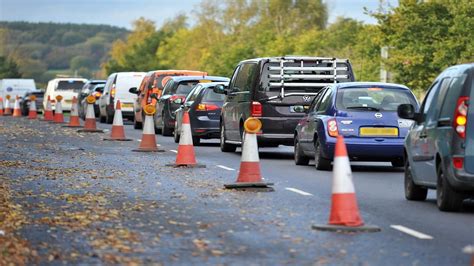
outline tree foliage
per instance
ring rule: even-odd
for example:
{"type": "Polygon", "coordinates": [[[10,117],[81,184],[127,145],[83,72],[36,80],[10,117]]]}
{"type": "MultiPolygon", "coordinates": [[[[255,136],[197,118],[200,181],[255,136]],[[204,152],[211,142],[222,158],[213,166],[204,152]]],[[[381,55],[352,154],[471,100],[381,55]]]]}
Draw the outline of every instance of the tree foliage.
{"type": "Polygon", "coordinates": [[[0,56],[0,79],[9,78],[19,78],[22,76],[20,72],[17,64],[13,61],[6,58],[2,56],[0,56]]]}

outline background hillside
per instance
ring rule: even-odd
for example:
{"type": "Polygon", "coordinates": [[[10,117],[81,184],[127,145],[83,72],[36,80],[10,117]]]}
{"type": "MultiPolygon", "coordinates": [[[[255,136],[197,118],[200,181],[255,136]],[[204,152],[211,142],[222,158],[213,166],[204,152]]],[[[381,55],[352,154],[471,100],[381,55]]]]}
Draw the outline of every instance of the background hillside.
{"type": "Polygon", "coordinates": [[[100,70],[102,63],[108,60],[108,53],[113,42],[126,36],[128,32],[127,29],[104,25],[70,24],[46,23],[11,22],[0,22],[0,56],[4,56],[15,63],[23,77],[34,78],[39,84],[44,84],[57,74],[78,75],[88,78],[97,77],[105,77],[100,70]]]}

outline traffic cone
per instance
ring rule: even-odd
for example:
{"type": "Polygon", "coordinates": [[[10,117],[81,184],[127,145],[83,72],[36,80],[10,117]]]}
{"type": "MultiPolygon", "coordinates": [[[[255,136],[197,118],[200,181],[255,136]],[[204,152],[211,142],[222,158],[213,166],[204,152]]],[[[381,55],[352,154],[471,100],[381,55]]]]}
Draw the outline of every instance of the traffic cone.
{"type": "Polygon", "coordinates": [[[28,119],[37,119],[36,99],[36,97],[35,95],[31,95],[30,98],[30,105],[29,110],[28,119]]]}
{"type": "Polygon", "coordinates": [[[125,132],[123,122],[120,99],[118,100],[116,104],[113,123],[112,127],[111,132],[110,138],[104,138],[104,140],[113,141],[130,141],[133,139],[129,139],[125,137],[125,132]]]}
{"type": "Polygon", "coordinates": [[[6,95],[5,109],[4,116],[10,116],[12,115],[12,111],[10,105],[10,97],[11,97],[10,95],[6,95]]]}
{"type": "Polygon", "coordinates": [[[79,120],[78,109],[78,105],[77,98],[74,96],[73,96],[71,108],[69,124],[64,126],[65,127],[70,127],[74,128],[81,127],[80,121],[79,120]]]}
{"type": "Polygon", "coordinates": [[[52,109],[50,96],[48,96],[47,101],[47,103],[43,113],[43,121],[53,121],[54,119],[53,113],[52,109]]]}
{"type": "Polygon", "coordinates": [[[17,96],[14,103],[13,116],[14,117],[20,117],[22,116],[19,102],[19,97],[17,96]]]}
{"type": "Polygon", "coordinates": [[[4,110],[3,99],[4,98],[0,97],[0,116],[3,116],[4,114],[4,110]]]}
{"type": "Polygon", "coordinates": [[[94,95],[89,95],[86,100],[87,104],[86,111],[86,115],[85,119],[84,128],[79,130],[78,131],[78,132],[97,133],[102,133],[105,131],[96,128],[96,121],[94,109],[94,104],[96,100],[94,95]]]}
{"type": "Polygon", "coordinates": [[[243,139],[242,150],[241,162],[238,177],[236,183],[232,184],[225,184],[224,187],[230,189],[242,189],[254,187],[259,188],[268,188],[274,183],[266,183],[262,181],[263,179],[261,175],[259,157],[257,141],[257,137],[256,133],[260,132],[261,126],[261,121],[255,118],[251,117],[246,120],[244,124],[245,134],[243,139]]]}
{"type": "Polygon", "coordinates": [[[64,117],[62,109],[62,105],[61,100],[62,102],[62,97],[63,96],[60,95],[56,96],[56,103],[55,107],[54,118],[53,123],[64,123],[64,117]]]}
{"type": "Polygon", "coordinates": [[[343,137],[339,135],[337,138],[335,147],[333,173],[332,199],[331,210],[328,225],[314,225],[313,229],[333,231],[358,231],[375,232],[380,231],[380,228],[376,226],[364,226],[364,222],[360,216],[353,183],[351,169],[346,147],[343,137]]]}
{"type": "Polygon", "coordinates": [[[167,166],[179,167],[183,166],[188,167],[192,167],[205,168],[206,166],[201,164],[197,164],[195,156],[194,148],[192,139],[192,135],[189,114],[186,110],[183,115],[182,121],[180,138],[176,160],[174,164],[167,164],[167,166]]]}
{"type": "Polygon", "coordinates": [[[155,107],[150,104],[144,107],[143,110],[145,114],[145,118],[143,128],[143,132],[141,141],[138,149],[131,150],[137,152],[163,152],[165,151],[157,148],[155,133],[154,120],[153,116],[156,111],[155,107]]]}

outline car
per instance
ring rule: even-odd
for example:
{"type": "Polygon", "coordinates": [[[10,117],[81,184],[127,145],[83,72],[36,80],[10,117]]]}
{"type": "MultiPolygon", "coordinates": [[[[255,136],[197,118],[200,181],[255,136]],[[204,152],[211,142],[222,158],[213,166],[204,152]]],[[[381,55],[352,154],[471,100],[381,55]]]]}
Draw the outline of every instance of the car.
{"type": "Polygon", "coordinates": [[[105,123],[112,124],[117,100],[120,100],[121,104],[122,112],[123,117],[133,120],[134,116],[134,103],[137,95],[129,92],[130,88],[139,86],[145,76],[146,72],[117,72],[109,75],[102,94],[99,99],[99,107],[100,113],[99,117],[101,123],[105,123]]]}
{"type": "MultiPolygon", "coordinates": [[[[95,91],[100,93],[104,90],[100,90],[99,88],[102,88],[106,81],[104,80],[88,80],[84,85],[78,95],[78,103],[79,107],[78,110],[79,116],[83,119],[85,119],[86,108],[85,103],[83,106],[84,99],[91,94],[91,92],[95,91]],[[101,87],[97,87],[97,85],[102,85],[101,87]]],[[[99,114],[98,111],[99,111],[97,101],[95,107],[96,112],[95,114],[97,118],[99,114]]]]}
{"type": "Polygon", "coordinates": [[[474,105],[474,63],[449,67],[436,78],[428,90],[418,112],[414,106],[405,104],[398,107],[398,116],[414,120],[414,125],[407,137],[404,144],[405,160],[405,175],[404,180],[405,196],[407,200],[422,201],[426,199],[428,189],[436,189],[436,199],[437,207],[442,211],[458,211],[462,209],[463,200],[474,196],[474,120],[473,113],[470,107],[474,105]]]}
{"type": "Polygon", "coordinates": [[[207,76],[207,72],[200,71],[186,70],[155,70],[147,73],[139,87],[134,87],[129,90],[132,93],[137,94],[137,97],[134,103],[134,129],[141,129],[144,118],[143,107],[149,104],[156,105],[156,100],[149,96],[153,93],[159,98],[166,83],[168,77],[175,76],[207,76]]]}
{"type": "Polygon", "coordinates": [[[182,99],[183,101],[196,84],[200,83],[217,82],[227,82],[230,80],[226,77],[212,76],[173,76],[168,79],[163,90],[161,97],[157,98],[156,95],[152,95],[157,99],[156,108],[156,113],[154,114],[155,130],[165,136],[171,136],[173,132],[175,124],[175,112],[181,105],[175,102],[175,99],[182,99]]]}
{"type": "Polygon", "coordinates": [[[12,106],[13,108],[13,104],[17,96],[19,97],[23,97],[26,93],[32,91],[36,91],[36,87],[35,82],[33,79],[0,79],[0,97],[6,100],[6,95],[10,95],[11,108],[12,106]]]}
{"type": "Polygon", "coordinates": [[[84,121],[86,116],[87,110],[87,98],[90,94],[94,96],[96,100],[94,104],[94,114],[96,118],[100,116],[99,101],[100,97],[104,91],[105,83],[99,83],[89,87],[89,88],[80,93],[80,101],[78,101],[78,105],[79,105],[78,111],[79,117],[81,117],[84,121]]]}
{"type": "Polygon", "coordinates": [[[71,109],[73,96],[78,97],[78,93],[82,88],[87,81],[87,79],[79,78],[56,78],[49,81],[46,90],[43,101],[43,107],[46,107],[47,103],[48,96],[50,97],[52,109],[55,110],[56,96],[61,95],[63,98],[62,103],[62,107],[63,111],[70,111],[71,109]]]}
{"type": "Polygon", "coordinates": [[[307,106],[323,87],[329,84],[354,81],[354,77],[349,60],[330,58],[294,56],[287,56],[283,57],[260,58],[245,60],[239,63],[235,69],[228,88],[224,90],[217,85],[218,91],[227,95],[222,109],[220,123],[220,149],[224,152],[234,152],[237,146],[241,145],[243,136],[243,125],[245,120],[250,117],[258,117],[262,122],[262,128],[257,137],[259,147],[276,147],[280,145],[293,145],[293,132],[299,120],[303,117],[303,113],[295,111],[295,106],[303,105],[307,106]]]}
{"type": "MultiPolygon", "coordinates": [[[[404,155],[403,151],[404,139],[412,125],[412,121],[400,118],[397,114],[397,109],[400,104],[411,104],[414,108],[418,108],[418,101],[409,88],[398,84],[373,82],[351,82],[331,85],[323,89],[314,100],[294,130],[294,159],[296,165],[308,165],[310,158],[314,158],[316,170],[329,170],[334,157],[334,152],[337,136],[343,136],[346,144],[349,159],[353,161],[373,161],[390,162],[395,167],[402,167],[404,155]]],[[[302,105],[299,109],[303,109],[302,105]]]]}
{"type": "Polygon", "coordinates": [[[37,112],[41,112],[43,110],[42,108],[42,104],[41,104],[43,101],[44,91],[38,90],[36,91],[32,91],[28,92],[21,98],[20,103],[20,108],[23,116],[28,116],[31,102],[30,96],[33,95],[36,97],[35,104],[36,102],[36,108],[37,112]]]}
{"type": "Polygon", "coordinates": [[[174,142],[179,143],[183,115],[185,111],[188,111],[190,120],[192,137],[194,145],[199,145],[201,139],[205,139],[220,138],[219,126],[220,112],[226,95],[215,93],[214,90],[215,86],[218,85],[228,86],[228,82],[221,82],[219,83],[214,82],[210,83],[200,83],[196,85],[183,102],[182,98],[179,98],[174,102],[182,105],[176,111],[176,116],[174,134],[174,142]]]}

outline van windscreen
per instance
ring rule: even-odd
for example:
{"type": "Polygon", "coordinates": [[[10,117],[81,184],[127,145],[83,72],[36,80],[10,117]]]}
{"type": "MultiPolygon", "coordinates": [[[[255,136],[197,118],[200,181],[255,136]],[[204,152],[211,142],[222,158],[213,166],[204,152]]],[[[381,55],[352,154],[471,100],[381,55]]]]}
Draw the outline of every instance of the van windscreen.
{"type": "Polygon", "coordinates": [[[67,81],[59,81],[56,90],[72,90],[78,92],[81,90],[84,85],[84,82],[79,80],[69,80],[67,81]]]}
{"type": "Polygon", "coordinates": [[[199,81],[195,80],[197,81],[192,81],[180,82],[176,89],[175,95],[176,94],[187,95],[199,81]]]}

